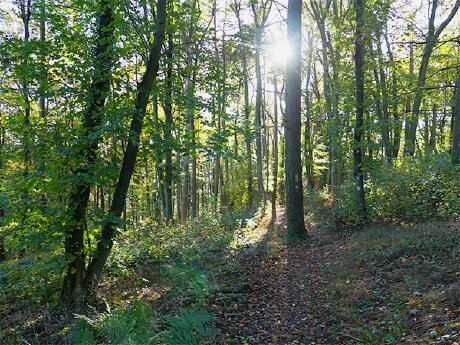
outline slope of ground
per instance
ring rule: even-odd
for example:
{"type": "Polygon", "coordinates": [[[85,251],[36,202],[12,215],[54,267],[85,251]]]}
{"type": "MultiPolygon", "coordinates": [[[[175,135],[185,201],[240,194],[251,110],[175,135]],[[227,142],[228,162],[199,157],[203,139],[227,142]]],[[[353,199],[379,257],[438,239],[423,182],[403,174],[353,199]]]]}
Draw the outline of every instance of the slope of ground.
{"type": "Polygon", "coordinates": [[[393,225],[381,228],[373,227],[354,234],[322,233],[311,229],[312,240],[292,246],[284,246],[284,210],[278,209],[278,222],[266,232],[258,230],[259,243],[227,263],[227,267],[218,278],[218,288],[208,301],[208,309],[217,316],[217,326],[223,331],[216,343],[225,344],[414,344],[456,344],[459,338],[460,324],[460,315],[457,283],[460,269],[458,224],[435,224],[404,227],[393,225]],[[427,272],[434,269],[436,274],[427,276],[427,272]]]}

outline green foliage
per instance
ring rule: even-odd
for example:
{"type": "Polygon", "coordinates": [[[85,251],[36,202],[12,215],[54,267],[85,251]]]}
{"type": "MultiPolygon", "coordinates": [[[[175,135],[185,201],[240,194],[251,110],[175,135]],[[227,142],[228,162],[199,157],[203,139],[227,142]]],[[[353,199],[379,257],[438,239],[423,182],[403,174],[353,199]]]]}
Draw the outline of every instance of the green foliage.
{"type": "MultiPolygon", "coordinates": [[[[368,216],[372,221],[417,221],[429,219],[434,217],[443,218],[458,216],[460,211],[460,166],[452,166],[447,155],[434,155],[427,158],[413,159],[406,159],[393,164],[385,163],[374,166],[366,181],[366,197],[368,216]]],[[[354,183],[349,183],[335,188],[334,203],[330,202],[331,196],[324,192],[310,192],[306,205],[317,215],[322,212],[319,218],[332,222],[335,227],[341,229],[349,229],[363,224],[366,220],[359,216],[354,183]],[[314,205],[319,206],[319,210],[315,210],[314,205]]]]}
{"type": "Polygon", "coordinates": [[[116,310],[110,313],[105,313],[100,315],[93,319],[80,315],[78,324],[74,331],[71,332],[69,338],[72,344],[91,344],[102,343],[96,340],[101,340],[103,344],[141,344],[154,343],[158,335],[158,325],[153,313],[152,309],[137,300],[131,307],[126,310],[116,310]]]}
{"type": "Polygon", "coordinates": [[[206,311],[201,309],[199,310],[183,311],[177,316],[168,319],[168,328],[163,334],[162,338],[165,339],[165,344],[172,345],[197,345],[202,344],[206,341],[212,340],[218,333],[217,329],[211,326],[212,319],[212,315],[206,311]]]}
{"type": "Polygon", "coordinates": [[[64,263],[59,253],[51,253],[48,255],[40,255],[24,257],[17,260],[0,263],[0,304],[9,301],[17,300],[17,307],[20,307],[21,301],[44,302],[50,302],[59,290],[58,285],[60,283],[61,273],[64,267],[64,263]]]}
{"type": "Polygon", "coordinates": [[[211,290],[207,277],[200,271],[189,266],[181,264],[174,264],[176,265],[171,265],[164,268],[163,276],[172,287],[170,292],[175,298],[179,298],[180,300],[188,305],[199,306],[203,306],[211,290]]]}
{"type": "Polygon", "coordinates": [[[428,219],[434,217],[445,217],[458,215],[460,211],[460,167],[451,165],[449,157],[442,155],[435,155],[426,159],[415,160],[409,159],[397,163],[394,167],[390,165],[383,165],[374,170],[369,185],[369,208],[376,219],[400,220],[407,220],[428,219]]]}
{"type": "Polygon", "coordinates": [[[78,324],[69,335],[70,342],[76,345],[109,344],[138,345],[147,344],[170,345],[187,345],[202,344],[216,335],[217,331],[212,325],[212,316],[203,309],[191,310],[182,310],[177,316],[165,318],[158,317],[150,307],[139,301],[135,301],[127,310],[116,310],[110,313],[101,314],[93,318],[80,315],[78,324]]]}
{"type": "Polygon", "coordinates": [[[147,261],[151,266],[167,263],[181,262],[185,264],[191,264],[195,267],[201,267],[219,262],[222,258],[221,253],[226,250],[233,237],[233,231],[246,223],[250,216],[249,212],[242,211],[238,212],[225,212],[220,219],[210,213],[202,215],[199,220],[191,220],[186,223],[172,224],[156,223],[150,218],[145,218],[142,223],[138,225],[134,224],[128,228],[128,232],[119,237],[116,242],[111,256],[108,262],[108,269],[111,276],[122,276],[128,274],[131,269],[140,265],[144,267],[147,261]]]}

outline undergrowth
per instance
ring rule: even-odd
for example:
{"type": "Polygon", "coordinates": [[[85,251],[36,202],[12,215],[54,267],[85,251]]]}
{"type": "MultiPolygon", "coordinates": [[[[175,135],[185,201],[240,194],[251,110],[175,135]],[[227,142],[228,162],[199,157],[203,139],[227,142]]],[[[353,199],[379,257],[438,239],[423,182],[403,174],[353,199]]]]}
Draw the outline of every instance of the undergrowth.
{"type": "Polygon", "coordinates": [[[128,310],[116,310],[110,313],[101,314],[92,318],[87,316],[79,315],[77,325],[69,336],[70,343],[77,345],[129,344],[136,345],[149,344],[168,345],[195,345],[203,344],[217,335],[217,330],[212,324],[212,315],[203,309],[182,310],[176,317],[160,317],[154,313],[152,308],[137,300],[128,310]]]}
{"type": "Polygon", "coordinates": [[[332,194],[328,189],[315,190],[309,190],[306,194],[305,204],[310,222],[326,229],[334,229],[343,230],[356,229],[368,222],[418,222],[433,219],[450,219],[460,215],[460,166],[453,166],[448,156],[439,154],[423,158],[408,158],[404,160],[392,163],[382,162],[374,162],[371,171],[366,175],[365,182],[367,215],[365,219],[358,211],[355,188],[352,177],[348,178],[349,182],[335,188],[332,194]]]}
{"type": "Polygon", "coordinates": [[[384,226],[371,226],[351,237],[348,252],[334,268],[334,279],[329,292],[331,305],[336,306],[336,311],[342,321],[340,329],[351,330],[349,336],[360,340],[357,344],[383,344],[448,342],[460,338],[460,324],[458,324],[460,301],[458,280],[460,276],[460,260],[458,249],[460,245],[459,224],[438,221],[409,226],[388,225],[384,226]]]}

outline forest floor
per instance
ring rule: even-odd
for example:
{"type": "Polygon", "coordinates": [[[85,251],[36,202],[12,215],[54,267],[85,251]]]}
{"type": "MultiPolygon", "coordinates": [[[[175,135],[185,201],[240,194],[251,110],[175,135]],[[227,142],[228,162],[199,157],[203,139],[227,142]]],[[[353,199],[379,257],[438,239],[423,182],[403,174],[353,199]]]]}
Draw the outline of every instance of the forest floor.
{"type": "Polygon", "coordinates": [[[228,261],[217,280],[219,288],[208,300],[207,307],[217,317],[217,327],[222,331],[216,343],[224,344],[460,344],[460,293],[459,224],[438,223],[415,225],[390,225],[370,227],[354,233],[343,233],[310,228],[311,240],[293,245],[286,245],[284,240],[286,231],[284,209],[278,208],[276,224],[262,225],[253,231],[252,244],[238,256],[228,261]]]}
{"type": "MultiPolygon", "coordinates": [[[[139,261],[137,268],[117,278],[106,278],[100,289],[112,309],[124,309],[132,304],[133,300],[140,300],[150,306],[160,317],[173,315],[179,310],[188,310],[199,300],[213,316],[219,334],[211,343],[215,345],[364,344],[440,344],[460,345],[460,222],[434,220],[430,222],[407,224],[373,224],[351,231],[337,231],[332,224],[327,225],[327,217],[315,222],[307,216],[310,239],[296,244],[287,244],[284,208],[278,207],[276,221],[272,224],[270,215],[263,217],[258,223],[226,234],[222,241],[207,244],[204,238],[197,238],[195,242],[203,247],[194,247],[188,252],[181,249],[181,258],[154,265],[146,259],[139,261]]],[[[75,326],[76,318],[56,302],[49,304],[13,299],[7,303],[0,303],[0,344],[69,344],[68,332],[75,326]]]]}

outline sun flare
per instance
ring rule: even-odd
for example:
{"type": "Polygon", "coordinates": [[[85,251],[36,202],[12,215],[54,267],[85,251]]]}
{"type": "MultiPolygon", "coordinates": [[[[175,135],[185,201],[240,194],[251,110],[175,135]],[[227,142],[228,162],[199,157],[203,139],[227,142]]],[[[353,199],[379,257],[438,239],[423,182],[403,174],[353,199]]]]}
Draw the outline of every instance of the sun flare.
{"type": "Polygon", "coordinates": [[[280,40],[282,41],[277,41],[272,44],[268,52],[269,56],[268,57],[272,64],[275,65],[283,65],[289,60],[291,53],[291,48],[287,40],[280,40]]]}

